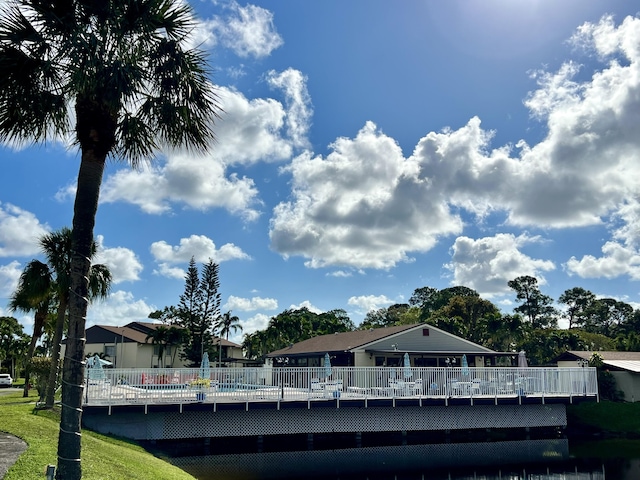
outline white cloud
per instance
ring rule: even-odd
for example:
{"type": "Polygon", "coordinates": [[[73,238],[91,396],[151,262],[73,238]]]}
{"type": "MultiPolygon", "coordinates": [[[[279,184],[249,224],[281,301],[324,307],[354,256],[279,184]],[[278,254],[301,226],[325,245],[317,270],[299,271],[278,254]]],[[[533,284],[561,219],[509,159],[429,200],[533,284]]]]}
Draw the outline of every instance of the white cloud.
{"type": "Polygon", "coordinates": [[[240,335],[247,335],[261,330],[265,330],[267,327],[271,317],[262,313],[258,313],[252,317],[241,321],[241,324],[243,328],[242,334],[238,333],[234,338],[238,338],[235,340],[231,340],[241,344],[240,335]]]}
{"type": "Polygon", "coordinates": [[[41,237],[49,232],[49,226],[41,223],[34,214],[11,204],[5,203],[4,205],[0,202],[0,257],[23,257],[35,255],[40,252],[39,241],[41,237]]]}
{"type": "Polygon", "coordinates": [[[341,278],[347,278],[352,276],[352,272],[341,270],[337,270],[332,272],[329,272],[325,275],[341,278]]]}
{"type": "Polygon", "coordinates": [[[574,256],[569,259],[564,266],[569,275],[575,274],[583,278],[606,278],[610,279],[625,275],[629,276],[633,280],[640,280],[640,202],[632,198],[617,209],[615,216],[619,222],[615,223],[618,227],[613,229],[612,234],[613,240],[606,242],[601,248],[602,256],[598,258],[592,255],[586,255],[579,259],[574,256]]]}
{"type": "Polygon", "coordinates": [[[287,109],[286,123],[288,135],[291,140],[293,145],[297,147],[306,147],[310,144],[307,139],[307,135],[310,125],[310,120],[313,113],[310,97],[306,87],[307,79],[300,71],[290,68],[282,72],[269,71],[267,76],[267,80],[272,87],[280,89],[284,92],[287,109]]]}
{"type": "Polygon", "coordinates": [[[138,274],[143,270],[143,266],[136,255],[133,251],[124,247],[117,247],[109,248],[103,246],[104,237],[98,234],[96,241],[99,247],[98,252],[93,263],[102,263],[108,266],[112,276],[113,285],[126,281],[136,281],[140,279],[138,274]]]}
{"type": "Polygon", "coordinates": [[[188,262],[193,256],[197,262],[205,262],[211,259],[215,262],[221,262],[236,259],[247,259],[251,258],[238,247],[231,243],[224,244],[218,249],[213,241],[204,235],[191,235],[190,237],[180,239],[180,244],[177,246],[171,246],[167,242],[163,241],[154,242],[151,246],[150,250],[156,261],[160,261],[172,263],[179,263],[188,262]]]}
{"type": "Polygon", "coordinates": [[[215,156],[222,162],[228,165],[238,163],[247,164],[262,161],[281,161],[292,157],[292,142],[284,138],[283,131],[286,124],[294,123],[290,119],[297,111],[286,111],[281,103],[273,99],[257,99],[249,100],[241,92],[228,88],[220,88],[218,92],[219,97],[225,111],[222,120],[215,126],[218,142],[215,147],[215,156]]]}
{"type": "MultiPolygon", "coordinates": [[[[143,166],[136,170],[123,168],[105,179],[101,192],[101,202],[108,203],[121,201],[136,205],[148,214],[164,214],[171,212],[174,204],[183,204],[191,208],[204,211],[214,208],[222,208],[249,221],[255,220],[261,214],[257,208],[261,205],[253,179],[226,172],[229,165],[281,161],[291,158],[294,147],[306,146],[311,111],[310,102],[306,87],[306,79],[297,71],[289,69],[279,74],[270,71],[269,80],[271,85],[283,91],[287,108],[275,99],[248,99],[238,91],[222,87],[217,91],[224,109],[223,119],[215,126],[218,141],[212,150],[212,155],[198,156],[183,152],[170,152],[164,162],[152,166],[143,166]]],[[[58,192],[57,199],[67,198],[74,190],[73,186],[68,186],[58,192]]]]}
{"type": "Polygon", "coordinates": [[[528,275],[536,277],[541,285],[545,283],[542,272],[556,269],[552,261],[533,259],[519,250],[528,243],[541,243],[540,237],[530,237],[526,235],[515,236],[510,234],[498,234],[492,237],[487,237],[475,240],[467,237],[458,237],[452,248],[452,261],[446,266],[453,274],[452,285],[464,285],[475,290],[486,298],[502,295],[510,291],[507,282],[521,275],[528,275]]]}
{"type": "Polygon", "coordinates": [[[306,258],[308,267],[344,266],[387,269],[412,259],[411,253],[427,252],[443,237],[463,233],[462,213],[466,211],[481,219],[492,213],[504,214],[507,224],[540,228],[567,228],[603,224],[623,206],[625,200],[640,195],[640,177],[629,172],[637,172],[637,159],[640,155],[640,55],[640,18],[627,17],[617,28],[608,16],[597,24],[585,24],[573,39],[574,43],[595,51],[608,62],[592,73],[570,60],[554,72],[536,72],[538,88],[527,96],[525,103],[534,117],[547,125],[547,135],[540,143],[530,146],[523,141],[491,149],[493,132],[482,130],[480,119],[474,117],[461,128],[427,133],[417,144],[411,156],[405,159],[394,140],[384,135],[369,121],[354,139],[339,138],[331,146],[332,152],[325,157],[305,153],[297,157],[286,171],[292,174],[292,197],[274,208],[270,231],[272,247],[284,256],[298,255],[306,258]]]}
{"type": "Polygon", "coordinates": [[[230,295],[222,310],[252,311],[261,310],[274,310],[278,308],[277,299],[257,297],[247,298],[238,297],[230,295]]]}
{"type": "Polygon", "coordinates": [[[6,265],[0,265],[0,298],[8,298],[15,290],[17,286],[20,275],[22,272],[22,268],[19,262],[15,260],[6,265]]]}
{"type": "Polygon", "coordinates": [[[630,248],[615,242],[606,242],[602,248],[603,257],[597,258],[591,255],[586,255],[579,260],[572,256],[566,263],[566,270],[571,274],[576,274],[583,278],[613,278],[624,275],[628,275],[632,280],[640,280],[640,253],[635,249],[630,248]]]}
{"type": "Polygon", "coordinates": [[[369,295],[365,296],[353,296],[348,299],[348,304],[357,307],[361,311],[366,313],[372,310],[377,310],[386,306],[394,303],[394,301],[388,298],[384,295],[374,296],[376,295],[369,295]]]}
{"type": "Polygon", "coordinates": [[[131,292],[119,290],[110,294],[106,300],[100,301],[96,301],[89,306],[87,317],[87,327],[98,324],[105,325],[121,326],[136,321],[149,321],[148,317],[149,313],[154,312],[156,308],[147,304],[144,300],[136,300],[131,292]]]}
{"type": "Polygon", "coordinates": [[[252,180],[245,177],[241,178],[234,174],[225,178],[225,167],[221,162],[209,156],[197,156],[173,152],[162,166],[143,167],[139,170],[122,169],[106,179],[101,191],[101,202],[108,203],[122,201],[137,205],[146,213],[159,214],[170,212],[172,203],[182,203],[191,208],[205,211],[212,208],[223,208],[248,220],[255,220],[260,213],[251,206],[257,202],[257,191],[252,180]]]}
{"type": "Polygon", "coordinates": [[[442,196],[429,181],[419,178],[420,166],[414,159],[404,159],[397,143],[380,131],[369,121],[353,140],[340,137],[331,147],[333,152],[325,158],[312,156],[306,153],[296,158],[287,169],[293,176],[293,200],[276,205],[271,223],[270,235],[273,248],[284,255],[302,255],[309,258],[307,266],[315,268],[333,265],[342,265],[360,268],[390,268],[398,262],[413,261],[408,255],[409,251],[427,252],[436,242],[438,236],[458,233],[461,229],[461,221],[451,214],[442,196]]]}
{"type": "Polygon", "coordinates": [[[173,267],[172,265],[188,263],[192,257],[198,262],[205,263],[211,259],[217,263],[236,259],[245,260],[252,258],[239,247],[231,243],[224,244],[218,249],[212,240],[203,235],[191,235],[190,237],[180,239],[179,245],[173,247],[164,241],[153,242],[149,250],[160,267],[153,272],[161,275],[173,278],[184,278],[185,274],[184,270],[173,267]]]}
{"type": "Polygon", "coordinates": [[[207,24],[217,35],[220,43],[224,46],[231,49],[237,56],[260,58],[270,55],[272,51],[280,47],[284,42],[275,29],[272,13],[264,8],[253,5],[240,6],[237,2],[231,2],[230,7],[231,13],[224,17],[216,17],[207,24]]]}
{"type": "Polygon", "coordinates": [[[315,307],[310,301],[306,300],[298,304],[293,304],[289,306],[289,310],[298,310],[304,308],[305,308],[311,312],[314,313],[318,314],[323,313],[323,310],[316,307],[315,307]]]}

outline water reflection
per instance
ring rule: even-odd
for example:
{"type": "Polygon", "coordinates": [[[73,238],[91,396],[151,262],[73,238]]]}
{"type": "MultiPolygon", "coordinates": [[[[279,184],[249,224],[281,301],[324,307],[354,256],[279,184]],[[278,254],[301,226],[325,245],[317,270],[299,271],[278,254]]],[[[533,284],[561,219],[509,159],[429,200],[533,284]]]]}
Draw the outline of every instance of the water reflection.
{"type": "Polygon", "coordinates": [[[465,479],[508,480],[605,480],[604,469],[597,465],[581,467],[574,464],[569,465],[569,449],[567,439],[542,439],[509,441],[369,447],[332,450],[215,455],[174,458],[173,463],[201,480],[221,480],[316,479],[383,480],[444,479],[461,480],[465,479]]]}

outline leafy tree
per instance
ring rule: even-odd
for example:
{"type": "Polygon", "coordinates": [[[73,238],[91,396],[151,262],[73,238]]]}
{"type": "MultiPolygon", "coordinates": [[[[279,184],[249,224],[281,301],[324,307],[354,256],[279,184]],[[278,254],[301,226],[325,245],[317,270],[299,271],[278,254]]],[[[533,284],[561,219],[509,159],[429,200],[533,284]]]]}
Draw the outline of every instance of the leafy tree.
{"type": "Polygon", "coordinates": [[[411,305],[405,304],[395,304],[385,308],[381,308],[377,310],[372,310],[367,313],[364,320],[360,324],[359,329],[362,330],[387,327],[401,324],[403,316],[409,311],[411,305]]]}
{"type": "Polygon", "coordinates": [[[275,346],[275,339],[272,335],[272,332],[266,330],[257,331],[250,334],[245,334],[242,345],[245,357],[254,360],[263,359],[266,354],[277,349],[275,346]]]}
{"type": "MultiPolygon", "coordinates": [[[[2,316],[0,319],[0,368],[2,363],[10,359],[12,367],[15,365],[15,360],[22,357],[21,352],[26,350],[25,346],[29,344],[29,337],[24,334],[22,326],[15,317],[2,316]]],[[[15,377],[15,371],[11,367],[9,373],[15,377]]]]}
{"type": "Polygon", "coordinates": [[[251,359],[258,359],[273,351],[315,336],[350,331],[354,329],[353,323],[346,314],[344,310],[333,310],[319,314],[310,311],[305,307],[295,310],[286,310],[276,316],[271,318],[266,329],[245,335],[242,346],[246,356],[251,359]]]}
{"type": "Polygon", "coordinates": [[[487,347],[499,351],[515,351],[517,345],[521,342],[525,334],[522,317],[518,314],[513,315],[508,315],[492,316],[487,319],[486,324],[486,339],[481,343],[487,347]]]}
{"type": "Polygon", "coordinates": [[[587,317],[587,313],[596,299],[596,296],[591,292],[580,287],[575,287],[567,290],[559,297],[558,302],[567,306],[565,316],[568,320],[570,329],[576,326],[583,326],[587,317]]]}
{"type": "Polygon", "coordinates": [[[436,323],[441,324],[452,333],[474,342],[479,343],[483,343],[487,338],[487,323],[492,319],[500,318],[500,313],[496,306],[491,302],[483,299],[478,295],[450,296],[448,304],[436,311],[432,316],[436,323]]]}
{"type": "Polygon", "coordinates": [[[523,314],[533,328],[554,327],[557,323],[556,317],[557,312],[552,305],[553,301],[550,297],[541,293],[538,287],[538,282],[535,277],[527,276],[521,276],[508,282],[508,286],[516,292],[516,299],[522,301],[522,304],[514,309],[518,313],[523,314]]]}
{"type": "Polygon", "coordinates": [[[585,321],[584,329],[589,332],[600,333],[607,336],[614,336],[619,332],[624,331],[624,326],[633,316],[633,307],[627,303],[611,298],[596,299],[585,312],[585,321]]]}
{"type": "Polygon", "coordinates": [[[88,287],[91,247],[100,186],[107,156],[118,156],[135,164],[153,157],[162,144],[185,145],[198,150],[207,150],[213,137],[210,125],[217,114],[217,100],[208,80],[205,59],[201,53],[186,46],[186,40],[193,27],[192,12],[186,3],[176,0],[147,0],[84,2],[73,0],[61,2],[42,2],[38,0],[17,0],[4,7],[0,20],[0,132],[0,141],[44,141],[73,134],[81,152],[73,221],[73,247],[69,334],[64,369],[63,405],[60,425],[57,478],[76,480],[82,477],[80,453],[85,320],[88,302],[88,287]],[[75,109],[75,126],[71,125],[70,105],[75,109]]]}

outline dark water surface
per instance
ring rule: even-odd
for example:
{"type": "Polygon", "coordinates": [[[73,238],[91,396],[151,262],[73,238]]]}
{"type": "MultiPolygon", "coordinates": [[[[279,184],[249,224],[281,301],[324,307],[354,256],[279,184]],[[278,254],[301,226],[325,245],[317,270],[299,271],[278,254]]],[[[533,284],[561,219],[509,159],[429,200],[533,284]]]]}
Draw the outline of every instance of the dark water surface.
{"type": "Polygon", "coordinates": [[[309,479],[338,480],[387,480],[441,479],[464,480],[468,479],[499,480],[640,480],[640,440],[612,440],[584,441],[561,438],[504,441],[383,446],[329,450],[303,450],[297,451],[187,456],[171,459],[173,463],[201,480],[266,480],[273,479],[290,480],[309,479]]]}

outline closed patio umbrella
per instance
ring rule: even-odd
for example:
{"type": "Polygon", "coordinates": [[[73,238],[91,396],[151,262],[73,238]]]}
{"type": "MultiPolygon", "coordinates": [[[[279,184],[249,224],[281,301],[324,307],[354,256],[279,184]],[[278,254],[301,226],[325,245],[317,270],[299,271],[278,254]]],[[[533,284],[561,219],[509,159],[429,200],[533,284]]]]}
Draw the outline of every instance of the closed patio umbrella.
{"type": "Polygon", "coordinates": [[[210,379],[210,366],[209,357],[207,352],[204,352],[201,363],[200,371],[199,374],[201,378],[206,379],[210,379]]]}
{"type": "Polygon", "coordinates": [[[523,350],[519,352],[518,359],[518,367],[521,368],[528,368],[528,363],[526,358],[526,354],[524,350],[523,350]]]}
{"type": "Polygon", "coordinates": [[[324,377],[326,378],[330,377],[332,373],[332,369],[331,364],[330,357],[328,353],[326,353],[324,357],[324,371],[323,369],[324,377]]]}
{"type": "Polygon", "coordinates": [[[410,358],[408,353],[404,353],[403,366],[403,378],[408,379],[412,377],[412,373],[411,369],[410,358]]]}
{"type": "Polygon", "coordinates": [[[90,357],[87,361],[88,371],[88,375],[91,380],[104,380],[106,377],[105,373],[102,368],[102,364],[98,355],[94,355],[96,356],[90,357]]]}
{"type": "Polygon", "coordinates": [[[461,366],[462,368],[462,375],[468,376],[469,374],[469,370],[468,361],[466,355],[466,354],[462,356],[461,366]]]}

